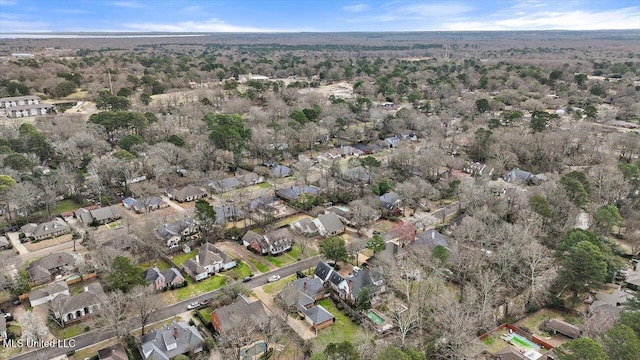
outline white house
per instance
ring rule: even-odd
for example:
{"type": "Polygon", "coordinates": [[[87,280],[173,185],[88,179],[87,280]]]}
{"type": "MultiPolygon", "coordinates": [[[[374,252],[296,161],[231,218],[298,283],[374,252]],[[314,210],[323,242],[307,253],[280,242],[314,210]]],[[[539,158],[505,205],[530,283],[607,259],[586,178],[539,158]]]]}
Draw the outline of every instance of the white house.
{"type": "Polygon", "coordinates": [[[29,293],[29,299],[31,307],[33,307],[47,303],[51,301],[58,296],[63,295],[69,296],[69,289],[67,283],[64,281],[60,281],[49,285],[44,288],[34,290],[29,293]]]}

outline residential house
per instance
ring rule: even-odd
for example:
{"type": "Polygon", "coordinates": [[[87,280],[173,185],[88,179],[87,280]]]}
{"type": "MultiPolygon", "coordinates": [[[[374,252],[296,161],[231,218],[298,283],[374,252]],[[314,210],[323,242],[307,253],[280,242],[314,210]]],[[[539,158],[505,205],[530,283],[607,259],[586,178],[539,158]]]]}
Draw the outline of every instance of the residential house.
{"type": "Polygon", "coordinates": [[[427,230],[417,234],[413,246],[425,246],[431,251],[437,246],[441,246],[445,247],[449,252],[452,248],[453,242],[454,241],[434,230],[427,230]]]}
{"type": "Polygon", "coordinates": [[[370,176],[364,167],[360,166],[359,167],[351,168],[346,170],[342,173],[343,177],[349,180],[355,181],[363,183],[369,183],[370,181],[370,176]]]}
{"type": "Polygon", "coordinates": [[[383,140],[390,145],[387,146],[393,148],[397,146],[400,140],[400,138],[396,135],[392,136],[385,139],[383,140]]]}
{"type": "Polygon", "coordinates": [[[248,171],[241,169],[240,169],[236,172],[235,177],[239,182],[241,184],[244,186],[248,186],[255,185],[261,183],[262,183],[266,180],[261,176],[253,172],[248,171]]]}
{"type": "Polygon", "coordinates": [[[201,189],[195,186],[190,185],[179,189],[170,189],[166,191],[167,196],[171,199],[180,202],[188,202],[195,201],[207,197],[207,193],[201,189]]]}
{"type": "Polygon", "coordinates": [[[298,305],[302,306],[306,308],[312,307],[316,301],[321,300],[325,295],[325,291],[323,281],[318,278],[306,278],[297,279],[286,285],[280,293],[276,296],[276,300],[287,310],[290,312],[294,312],[298,311],[298,305]]]}
{"type": "Polygon", "coordinates": [[[401,210],[400,207],[402,202],[399,195],[393,191],[389,191],[389,192],[379,197],[379,202],[381,209],[389,213],[396,214],[400,214],[401,210]]]}
{"type": "Polygon", "coordinates": [[[633,268],[626,271],[626,274],[624,282],[625,282],[626,286],[634,290],[639,291],[640,291],[640,263],[636,262],[634,262],[634,266],[633,268]]]}
{"type": "Polygon", "coordinates": [[[534,185],[546,180],[546,176],[544,174],[534,175],[527,171],[522,170],[518,168],[516,168],[503,175],[503,179],[508,182],[523,184],[532,184],[534,185]]]}
{"type": "Polygon", "coordinates": [[[29,293],[29,301],[32,308],[39,305],[45,304],[51,301],[58,296],[64,295],[67,296],[69,295],[69,289],[67,283],[64,281],[58,281],[60,282],[53,283],[43,288],[34,290],[29,293]]]}
{"type": "Polygon", "coordinates": [[[225,224],[228,222],[233,222],[241,220],[246,218],[246,213],[239,208],[234,205],[230,204],[225,204],[221,206],[214,206],[213,208],[216,214],[216,224],[225,224]]]}
{"type": "Polygon", "coordinates": [[[192,355],[203,351],[205,344],[203,336],[194,325],[190,325],[186,322],[177,322],[173,321],[170,325],[163,325],[158,329],[154,329],[140,338],[140,353],[144,360],[169,360],[183,354],[192,355]]]}
{"type": "Polygon", "coordinates": [[[71,296],[67,294],[61,295],[52,300],[51,310],[58,319],[61,319],[64,324],[78,320],[93,313],[99,305],[104,294],[102,287],[99,282],[96,282],[84,287],[84,291],[80,293],[71,296]],[[53,303],[58,303],[57,305],[53,305],[53,303]]]}
{"type": "Polygon", "coordinates": [[[29,95],[25,96],[9,97],[0,98],[0,108],[6,108],[6,109],[18,106],[31,105],[36,105],[41,103],[41,99],[38,96],[29,95]]]}
{"type": "Polygon", "coordinates": [[[289,167],[282,165],[276,165],[269,170],[270,175],[273,177],[288,177],[292,175],[292,171],[289,167]]]}
{"type": "Polygon", "coordinates": [[[129,251],[136,248],[140,243],[140,239],[136,235],[132,234],[123,234],[110,239],[103,243],[102,247],[108,247],[114,249],[118,251],[129,251]]]}
{"type": "Polygon", "coordinates": [[[113,205],[112,206],[104,207],[99,208],[90,210],[83,208],[79,209],[74,212],[76,218],[80,221],[88,225],[96,224],[96,225],[109,223],[117,220],[122,217],[119,211],[117,206],[113,205]]]}
{"type": "Polygon", "coordinates": [[[631,290],[626,289],[624,290],[615,290],[610,294],[606,292],[598,292],[589,307],[589,315],[591,319],[588,326],[592,332],[599,333],[603,333],[613,326],[620,316],[624,308],[626,302],[633,297],[631,290]]]}
{"type": "Polygon", "coordinates": [[[522,353],[512,346],[508,345],[504,347],[494,355],[495,360],[531,360],[523,353],[522,353]]]}
{"type": "Polygon", "coordinates": [[[299,186],[295,185],[297,186],[292,186],[285,188],[280,189],[276,191],[276,195],[286,200],[295,201],[299,201],[300,197],[304,195],[314,197],[320,193],[320,189],[316,187],[312,186],[299,186]]]}
{"type": "Polygon", "coordinates": [[[485,175],[485,171],[487,176],[492,176],[494,172],[494,168],[489,169],[488,170],[486,165],[478,162],[473,162],[475,163],[470,163],[466,165],[463,169],[464,172],[474,176],[481,176],[485,175]]]}
{"type": "Polygon", "coordinates": [[[24,105],[14,106],[6,109],[6,113],[9,118],[18,118],[34,116],[42,116],[47,114],[49,110],[53,109],[54,106],[50,104],[35,104],[31,105],[24,105]]]}
{"type": "Polygon", "coordinates": [[[267,315],[263,304],[260,300],[253,302],[249,302],[249,300],[240,294],[237,299],[232,304],[218,308],[211,313],[211,318],[212,326],[218,334],[224,334],[239,326],[252,326],[256,327],[266,319],[267,315]]]}
{"type": "Polygon", "coordinates": [[[127,360],[129,359],[125,349],[121,343],[117,343],[117,344],[98,350],[98,360],[127,360]]]}
{"type": "Polygon", "coordinates": [[[552,319],[549,321],[545,321],[544,326],[552,331],[554,335],[559,333],[573,339],[579,338],[582,334],[582,330],[577,326],[558,319],[552,319]]]}
{"type": "Polygon", "coordinates": [[[134,210],[137,213],[150,212],[170,206],[159,197],[148,197],[141,200],[137,200],[131,197],[125,199],[122,201],[125,208],[134,210]]]}
{"type": "Polygon", "coordinates": [[[200,281],[206,279],[210,273],[199,263],[196,254],[196,259],[187,259],[183,264],[183,270],[195,281],[200,281]]]}
{"type": "Polygon", "coordinates": [[[229,269],[236,266],[236,262],[231,258],[217,249],[213,244],[206,242],[198,251],[198,253],[194,259],[188,259],[183,265],[185,270],[194,280],[198,281],[203,279],[214,273],[229,269]]]}
{"type": "Polygon", "coordinates": [[[263,75],[259,75],[250,73],[248,74],[239,74],[238,77],[238,83],[245,83],[248,81],[252,81],[265,82],[269,80],[269,77],[263,75]]]}
{"type": "Polygon", "coordinates": [[[334,323],[335,323],[335,317],[321,305],[316,305],[309,308],[298,306],[299,312],[304,315],[305,321],[316,331],[327,327],[334,323]]]}
{"type": "MultiPolygon", "coordinates": [[[[368,288],[373,298],[375,298],[386,290],[382,276],[382,270],[379,268],[375,268],[368,270],[361,269],[357,267],[354,267],[352,272],[346,277],[331,269],[331,270],[326,281],[328,284],[341,298],[351,302],[355,301],[360,293],[364,288],[368,288]]],[[[318,272],[318,268],[316,268],[316,272],[318,272]]],[[[320,270],[321,273],[325,271],[320,270]]]]}
{"type": "Polygon", "coordinates": [[[242,186],[241,182],[234,176],[220,180],[210,181],[206,184],[217,193],[223,193],[231,191],[242,186]]]}
{"type": "Polygon", "coordinates": [[[368,154],[372,154],[378,152],[383,149],[378,145],[376,144],[366,145],[368,144],[355,144],[354,147],[362,151],[364,155],[368,154]]]}
{"type": "Polygon", "coordinates": [[[294,242],[292,234],[288,228],[281,228],[265,234],[264,238],[269,245],[268,252],[271,255],[275,256],[290,250],[292,247],[294,242]]]}
{"type": "Polygon", "coordinates": [[[165,242],[168,248],[173,248],[177,247],[184,237],[197,233],[198,229],[196,221],[192,218],[186,217],[179,220],[162,225],[154,230],[157,237],[165,242]]]}
{"type": "Polygon", "coordinates": [[[316,218],[313,222],[318,230],[319,234],[324,237],[328,237],[340,234],[345,231],[345,226],[340,219],[336,213],[332,212],[328,212],[328,213],[320,215],[316,218]]]}
{"type": "Polygon", "coordinates": [[[152,286],[156,290],[160,290],[169,287],[175,286],[179,286],[183,284],[185,280],[181,273],[177,269],[173,268],[168,269],[160,271],[157,267],[153,267],[144,271],[143,275],[146,282],[152,286]]]}
{"type": "Polygon", "coordinates": [[[303,218],[290,224],[290,228],[297,233],[309,237],[314,236],[318,234],[318,229],[314,221],[308,218],[303,218]]]}
{"type": "Polygon", "coordinates": [[[18,97],[9,97],[0,99],[0,108],[4,109],[7,116],[11,118],[17,118],[33,116],[46,115],[48,111],[54,107],[52,104],[43,104],[38,96],[20,96],[18,97]]]}
{"type": "Polygon", "coordinates": [[[258,234],[250,230],[243,236],[243,244],[249,249],[259,254],[276,256],[291,249],[293,242],[293,237],[288,228],[282,228],[270,232],[264,235],[258,234]]]}
{"type": "Polygon", "coordinates": [[[63,273],[65,269],[74,266],[76,262],[75,256],[65,252],[59,252],[46,255],[30,263],[27,271],[35,284],[41,284],[52,281],[56,276],[63,273]]]}
{"type": "Polygon", "coordinates": [[[334,270],[327,264],[323,262],[319,262],[316,267],[314,271],[314,277],[319,279],[324,283],[327,281],[334,270]]]}
{"type": "Polygon", "coordinates": [[[8,249],[11,248],[11,245],[8,239],[4,236],[0,236],[0,250],[8,249]]]}
{"type": "Polygon", "coordinates": [[[401,132],[400,132],[399,136],[402,140],[417,141],[418,139],[417,135],[414,131],[410,130],[405,130],[401,132]]]}
{"type": "Polygon", "coordinates": [[[276,217],[280,213],[277,206],[281,204],[281,200],[274,196],[265,196],[263,197],[259,197],[251,200],[244,205],[243,208],[251,213],[256,213],[266,218],[276,217]]]}
{"type": "Polygon", "coordinates": [[[69,225],[61,218],[57,218],[51,221],[39,224],[31,223],[22,226],[21,231],[28,238],[32,237],[36,240],[42,240],[51,238],[70,233],[71,229],[69,225]]]}

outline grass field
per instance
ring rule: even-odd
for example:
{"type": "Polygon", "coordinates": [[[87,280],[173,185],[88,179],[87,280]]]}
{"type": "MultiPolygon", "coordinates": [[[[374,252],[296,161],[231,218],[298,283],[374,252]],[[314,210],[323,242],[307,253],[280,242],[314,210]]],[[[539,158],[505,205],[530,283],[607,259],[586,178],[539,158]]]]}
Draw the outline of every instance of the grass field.
{"type": "Polygon", "coordinates": [[[61,339],[65,339],[74,337],[84,332],[87,325],[87,323],[80,322],[72,325],[68,325],[61,329],[58,325],[50,321],[49,324],[49,328],[51,332],[56,338],[61,339]]]}
{"type": "Polygon", "coordinates": [[[363,331],[360,327],[351,321],[343,312],[338,310],[332,302],[328,299],[323,299],[317,303],[321,305],[335,317],[335,323],[328,327],[318,331],[318,336],[312,340],[312,347],[314,352],[323,350],[331,342],[353,341],[362,335],[363,331]]]}
{"type": "Polygon", "coordinates": [[[247,264],[241,261],[237,260],[237,266],[234,268],[225,273],[226,276],[236,279],[242,279],[250,275],[251,275],[251,270],[247,264]]]}
{"type": "Polygon", "coordinates": [[[292,257],[289,254],[285,253],[278,256],[267,256],[266,258],[269,262],[278,267],[280,267],[296,262],[296,259],[292,257]]]}
{"type": "Polygon", "coordinates": [[[210,277],[197,283],[193,282],[193,280],[189,278],[186,279],[189,285],[185,287],[174,290],[174,294],[179,301],[204,293],[215,290],[223,286],[226,282],[226,277],[221,276],[217,275],[217,276],[210,277]]]}
{"type": "Polygon", "coordinates": [[[114,229],[119,225],[120,225],[118,221],[114,221],[116,222],[112,222],[108,224],[107,223],[107,227],[108,227],[113,230],[114,229]]]}
{"type": "Polygon", "coordinates": [[[305,214],[297,214],[283,218],[274,225],[275,228],[279,228],[285,226],[285,225],[289,225],[294,222],[303,219],[303,218],[307,218],[312,219],[311,217],[305,214]]]}
{"type": "Polygon", "coordinates": [[[269,267],[265,265],[260,262],[255,260],[249,259],[248,261],[252,263],[261,273],[264,273],[269,271],[269,267]]]}
{"type": "Polygon", "coordinates": [[[264,183],[260,183],[256,185],[260,188],[267,189],[265,188],[270,188],[271,186],[272,185],[266,182],[262,182],[264,183]]]}
{"type": "Polygon", "coordinates": [[[69,200],[64,200],[57,202],[56,206],[52,209],[51,213],[53,214],[57,214],[61,213],[75,210],[80,208],[84,205],[80,204],[79,204],[72,200],[67,199],[69,200]]]}
{"type": "Polygon", "coordinates": [[[262,287],[263,291],[268,294],[274,294],[279,292],[288,284],[296,278],[296,274],[282,278],[275,282],[266,284],[262,287]]]}
{"type": "Polygon", "coordinates": [[[139,266],[144,270],[154,266],[154,263],[158,268],[160,270],[165,270],[170,268],[171,267],[166,261],[159,259],[157,261],[145,262],[141,263],[139,266]]]}
{"type": "Polygon", "coordinates": [[[198,312],[202,317],[206,323],[211,323],[211,312],[212,312],[210,308],[206,308],[198,310],[198,312]]]}
{"type": "Polygon", "coordinates": [[[187,260],[193,258],[197,255],[197,250],[193,250],[189,253],[182,253],[173,257],[172,260],[176,265],[180,266],[187,260]]]}

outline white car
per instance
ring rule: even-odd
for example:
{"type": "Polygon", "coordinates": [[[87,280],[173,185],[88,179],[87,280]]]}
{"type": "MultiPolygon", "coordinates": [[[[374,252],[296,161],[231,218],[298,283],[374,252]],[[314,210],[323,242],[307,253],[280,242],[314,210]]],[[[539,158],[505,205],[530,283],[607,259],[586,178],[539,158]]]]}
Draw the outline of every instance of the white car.
{"type": "Polygon", "coordinates": [[[188,310],[192,310],[197,308],[202,305],[198,302],[194,302],[194,303],[189,304],[187,307],[188,310]]]}
{"type": "Polygon", "coordinates": [[[269,283],[277,281],[281,278],[280,275],[274,275],[270,277],[269,276],[268,281],[269,283]]]}

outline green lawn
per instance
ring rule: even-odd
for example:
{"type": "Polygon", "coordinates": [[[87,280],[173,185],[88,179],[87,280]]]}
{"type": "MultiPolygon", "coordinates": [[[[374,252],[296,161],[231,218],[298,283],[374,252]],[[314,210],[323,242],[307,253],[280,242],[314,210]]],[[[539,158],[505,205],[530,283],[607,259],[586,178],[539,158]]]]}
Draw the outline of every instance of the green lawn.
{"type": "Polygon", "coordinates": [[[308,246],[306,247],[304,252],[304,256],[302,255],[301,248],[299,244],[294,244],[292,248],[288,253],[288,255],[297,260],[299,258],[306,258],[314,256],[318,254],[318,252],[314,249],[308,246]]]}
{"type": "Polygon", "coordinates": [[[107,227],[111,228],[109,229],[114,229],[120,224],[118,223],[120,222],[117,221],[107,224],[107,227]]]}
{"type": "Polygon", "coordinates": [[[84,205],[80,204],[79,204],[72,200],[68,199],[67,200],[63,200],[58,202],[51,212],[53,214],[57,214],[61,213],[75,210],[80,208],[84,205]]]}
{"type": "Polygon", "coordinates": [[[324,350],[329,343],[336,342],[348,341],[352,342],[358,338],[363,332],[360,327],[351,321],[343,312],[338,310],[332,302],[328,299],[323,299],[317,303],[321,305],[335,317],[335,323],[326,328],[319,330],[318,335],[315,339],[311,340],[313,345],[314,352],[324,350]]]}
{"type": "Polygon", "coordinates": [[[82,322],[71,325],[67,325],[67,326],[61,329],[56,323],[49,322],[49,328],[51,332],[54,336],[59,339],[65,339],[74,337],[84,332],[85,332],[84,328],[88,325],[82,322]]]}
{"type": "Polygon", "coordinates": [[[262,273],[264,273],[269,271],[269,267],[260,262],[255,260],[249,259],[249,263],[250,262],[262,273]]]}
{"type": "Polygon", "coordinates": [[[173,257],[172,260],[176,265],[180,266],[187,260],[193,258],[197,255],[197,250],[193,250],[189,253],[182,253],[173,257]]]}
{"type": "Polygon", "coordinates": [[[154,266],[154,265],[160,270],[165,270],[171,268],[171,266],[165,261],[161,259],[157,259],[156,261],[144,262],[140,263],[139,267],[140,267],[144,270],[145,270],[154,266]]]}
{"type": "Polygon", "coordinates": [[[262,288],[264,292],[268,294],[272,294],[280,292],[284,287],[292,281],[295,280],[296,276],[295,274],[288,276],[277,281],[272,283],[265,284],[262,288]]]}
{"type": "Polygon", "coordinates": [[[251,270],[247,264],[241,261],[237,260],[237,266],[234,268],[225,273],[226,276],[236,279],[242,279],[246,277],[251,275],[251,270]]]}
{"type": "Polygon", "coordinates": [[[294,222],[305,218],[313,219],[311,217],[305,214],[296,214],[291,216],[286,217],[279,221],[274,225],[275,228],[279,228],[285,226],[285,225],[289,225],[294,222]]]}
{"type": "Polygon", "coordinates": [[[278,256],[272,257],[274,256],[267,256],[266,258],[269,262],[278,267],[280,267],[296,262],[297,260],[286,253],[285,253],[278,256]]]}
{"type": "Polygon", "coordinates": [[[198,312],[202,317],[206,323],[211,323],[211,316],[212,310],[209,308],[206,308],[198,310],[198,312]]]}
{"type": "Polygon", "coordinates": [[[185,287],[174,290],[174,294],[179,301],[204,293],[215,290],[223,286],[226,282],[226,277],[215,275],[217,276],[210,277],[197,283],[193,282],[193,280],[189,278],[186,279],[189,285],[185,287]]]}
{"type": "Polygon", "coordinates": [[[262,182],[264,183],[260,183],[256,185],[260,188],[267,189],[265,188],[270,188],[271,186],[272,185],[266,182],[262,182]]]}

